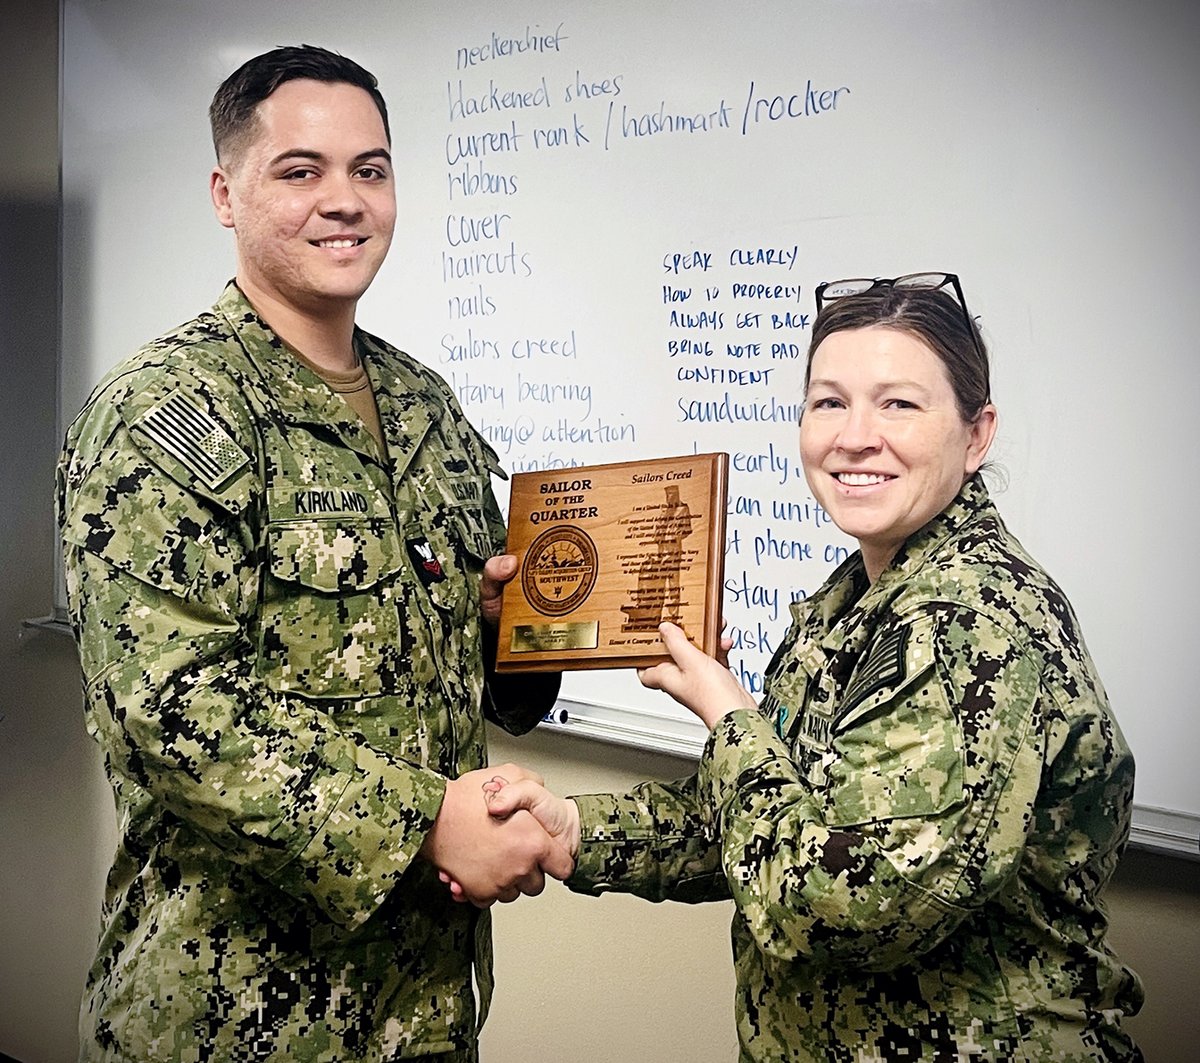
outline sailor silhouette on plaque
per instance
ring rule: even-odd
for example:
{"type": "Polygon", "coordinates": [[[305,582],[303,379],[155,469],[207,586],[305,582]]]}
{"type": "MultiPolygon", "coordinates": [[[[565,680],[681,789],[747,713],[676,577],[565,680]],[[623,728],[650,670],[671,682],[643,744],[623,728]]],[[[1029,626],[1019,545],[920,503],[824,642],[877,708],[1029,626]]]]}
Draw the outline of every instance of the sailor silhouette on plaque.
{"type": "Polygon", "coordinates": [[[638,568],[637,588],[631,591],[631,603],[620,607],[627,617],[622,626],[623,631],[655,631],[664,620],[679,624],[681,616],[681,596],[680,573],[684,563],[683,540],[692,533],[692,515],[686,502],[681,501],[678,486],[664,486],[665,501],[650,523],[648,537],[643,541],[649,549],[638,568]]]}

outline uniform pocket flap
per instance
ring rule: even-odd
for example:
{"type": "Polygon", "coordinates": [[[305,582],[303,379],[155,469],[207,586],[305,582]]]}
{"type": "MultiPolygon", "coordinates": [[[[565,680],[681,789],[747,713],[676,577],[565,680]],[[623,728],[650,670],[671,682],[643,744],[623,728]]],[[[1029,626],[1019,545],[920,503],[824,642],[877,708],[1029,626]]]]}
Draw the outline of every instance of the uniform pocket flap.
{"type": "Polygon", "coordinates": [[[450,524],[466,552],[478,561],[484,561],[493,555],[502,551],[503,546],[494,543],[491,531],[482,510],[473,505],[457,506],[451,510],[450,524]]]}
{"type": "Polygon", "coordinates": [[[383,520],[311,520],[272,524],[268,527],[267,544],[271,572],[279,580],[301,584],[328,593],[365,589],[394,577],[401,566],[400,543],[393,527],[383,520]]]}
{"type": "Polygon", "coordinates": [[[62,539],[93,554],[151,586],[185,598],[204,560],[207,540],[213,535],[214,516],[201,503],[131,449],[115,452],[107,461],[104,476],[90,475],[77,486],[60,516],[62,539]]]}
{"type": "Polygon", "coordinates": [[[934,815],[963,800],[964,746],[960,724],[937,668],[932,618],[924,618],[884,636],[866,655],[848,689],[859,698],[833,721],[832,748],[836,751],[830,769],[833,810],[829,821],[841,825],[934,815]]]}

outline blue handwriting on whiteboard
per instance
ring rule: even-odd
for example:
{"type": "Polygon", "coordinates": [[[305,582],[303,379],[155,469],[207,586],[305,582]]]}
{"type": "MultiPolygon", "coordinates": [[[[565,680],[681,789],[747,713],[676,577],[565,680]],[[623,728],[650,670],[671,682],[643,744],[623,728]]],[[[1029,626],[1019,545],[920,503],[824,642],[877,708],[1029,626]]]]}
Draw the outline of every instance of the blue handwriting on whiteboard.
{"type": "Polygon", "coordinates": [[[804,90],[787,94],[755,97],[755,83],[751,80],[744,110],[741,132],[746,135],[751,125],[817,116],[836,109],[841,95],[850,93],[850,88],[843,86],[833,89],[815,89],[812,80],[808,79],[804,90]]]}
{"type": "MultiPolygon", "coordinates": [[[[618,132],[623,139],[652,137],[662,134],[695,134],[730,128],[729,109],[722,98],[714,110],[706,112],[676,113],[674,107],[669,112],[665,100],[661,101],[658,110],[640,113],[631,113],[629,107],[623,104],[621,108],[618,132]]],[[[609,104],[605,128],[604,147],[608,151],[613,131],[615,100],[609,104]]]]}
{"type": "Polygon", "coordinates": [[[457,48],[456,63],[458,69],[465,69],[488,61],[531,52],[538,53],[561,52],[562,42],[569,38],[561,32],[564,24],[560,22],[552,32],[542,32],[539,24],[525,27],[524,34],[518,37],[502,35],[493,30],[487,43],[473,47],[461,47],[457,48]]]}

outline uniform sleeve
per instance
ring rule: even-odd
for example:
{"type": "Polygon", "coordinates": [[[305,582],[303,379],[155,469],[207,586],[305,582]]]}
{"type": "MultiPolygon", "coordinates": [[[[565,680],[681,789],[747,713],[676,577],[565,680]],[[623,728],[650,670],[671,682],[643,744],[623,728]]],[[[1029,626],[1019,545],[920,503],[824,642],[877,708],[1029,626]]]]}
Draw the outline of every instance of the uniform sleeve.
{"type": "Polygon", "coordinates": [[[486,718],[498,724],[511,734],[520,735],[528,733],[551,711],[557,699],[561,683],[561,672],[497,674],[495,667],[497,644],[497,631],[485,622],[482,626],[485,675],[483,706],[486,718]]]}
{"type": "MultiPolygon", "coordinates": [[[[60,472],[59,507],[69,599],[86,685],[89,725],[105,751],[110,771],[147,792],[158,807],[190,826],[223,854],[347,926],[364,923],[412,861],[440,806],[445,782],[438,775],[386,754],[341,731],[302,699],[275,692],[255,675],[254,621],[260,552],[243,517],[255,503],[248,485],[253,469],[248,461],[218,487],[188,481],[187,468],[148,444],[112,406],[98,402],[72,433],[60,472]]],[[[226,456],[238,450],[230,437],[220,441],[226,456]]]]}
{"type": "Polygon", "coordinates": [[[1016,872],[1030,827],[1041,774],[1042,754],[1038,723],[1040,666],[1034,654],[1020,651],[1009,634],[980,616],[966,611],[920,621],[905,632],[903,677],[871,693],[835,723],[825,792],[819,794],[764,716],[745,711],[732,712],[717,723],[701,763],[698,786],[718,821],[722,864],[737,906],[761,952],[785,962],[807,957],[853,969],[890,970],[937,945],[1016,872]]]}
{"type": "Polygon", "coordinates": [[[600,794],[574,797],[580,811],[581,841],[575,871],[566,884],[575,891],[597,895],[611,890],[632,893],[652,901],[673,900],[691,903],[729,898],[711,821],[697,788],[695,776],[675,782],[646,782],[624,795],[600,794]]]}

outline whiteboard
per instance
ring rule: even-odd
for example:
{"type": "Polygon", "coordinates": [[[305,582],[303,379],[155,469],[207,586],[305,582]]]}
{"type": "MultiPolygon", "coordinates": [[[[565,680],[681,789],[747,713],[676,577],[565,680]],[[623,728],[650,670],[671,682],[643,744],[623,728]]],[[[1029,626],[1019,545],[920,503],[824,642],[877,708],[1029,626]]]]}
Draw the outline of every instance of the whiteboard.
{"type": "MultiPolygon", "coordinates": [[[[213,302],[234,268],[231,235],[213,220],[206,187],[212,157],[205,111],[217,84],[245,58],[281,43],[318,43],[354,57],[378,75],[391,112],[401,214],[391,256],[361,306],[360,322],[442,373],[510,471],[723,449],[732,459],[725,607],[734,668],[757,693],[766,661],[786,628],[789,601],[812,592],[851,546],[813,502],[799,468],[795,424],[815,285],[826,278],[954,270],[993,350],[994,396],[1000,410],[998,504],[1012,528],[1069,593],[1139,766],[1137,801],[1194,851],[1200,815],[1200,715],[1194,664],[1200,579],[1191,560],[1199,512],[1192,454],[1200,388],[1190,286],[1200,277],[1199,15],[1188,0],[912,0],[768,2],[408,2],[65,0],[63,12],[63,413],[69,419],[107,367],[213,302]]],[[[704,738],[699,723],[625,672],[568,674],[563,687],[569,728],[615,740],[695,753],[704,738]]]]}

